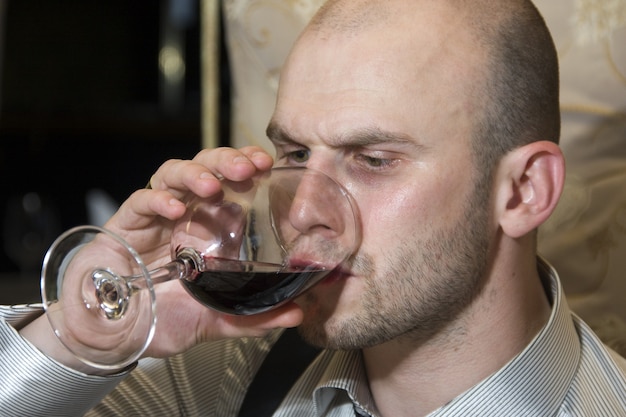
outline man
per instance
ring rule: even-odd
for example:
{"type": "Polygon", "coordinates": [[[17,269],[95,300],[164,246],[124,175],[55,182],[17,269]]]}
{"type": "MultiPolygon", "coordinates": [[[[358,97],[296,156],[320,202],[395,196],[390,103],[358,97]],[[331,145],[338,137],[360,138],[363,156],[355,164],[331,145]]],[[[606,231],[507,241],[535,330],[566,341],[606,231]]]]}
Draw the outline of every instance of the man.
{"type": "MultiPolygon", "coordinates": [[[[284,66],[275,111],[268,128],[279,165],[305,165],[323,170],[345,185],[357,202],[363,224],[362,245],[336,278],[322,282],[293,303],[272,312],[250,317],[222,316],[191,301],[176,282],[158,285],[159,314],[156,335],[145,356],[170,359],[144,359],[136,368],[96,377],[54,341],[44,316],[27,325],[12,320],[20,335],[7,326],[0,327],[4,362],[2,400],[3,414],[79,414],[95,406],[90,415],[195,415],[236,416],[254,374],[280,333],[276,328],[297,326],[305,341],[326,348],[296,382],[275,415],[279,416],[572,415],[626,415],[625,361],[604,346],[566,306],[556,272],[536,255],[536,230],[554,210],[562,188],[565,168],[559,146],[558,73],[554,47],[543,20],[529,1],[445,0],[340,0],[327,2],[301,36],[284,66]]],[[[140,190],[128,199],[106,227],[123,235],[154,266],[169,255],[156,250],[164,245],[172,221],[185,211],[180,199],[189,192],[208,196],[219,189],[218,177],[244,179],[273,165],[271,157],[257,148],[204,150],[192,161],[168,160],[151,178],[152,190],[140,190]]]]}

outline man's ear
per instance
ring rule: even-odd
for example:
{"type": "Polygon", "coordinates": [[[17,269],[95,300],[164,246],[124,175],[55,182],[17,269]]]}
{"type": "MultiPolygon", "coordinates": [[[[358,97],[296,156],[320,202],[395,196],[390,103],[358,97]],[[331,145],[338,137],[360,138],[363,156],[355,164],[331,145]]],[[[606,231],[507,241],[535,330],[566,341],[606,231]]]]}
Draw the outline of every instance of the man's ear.
{"type": "Polygon", "coordinates": [[[552,142],[546,141],[534,142],[514,150],[505,155],[499,164],[496,176],[496,207],[499,223],[506,235],[515,238],[520,237],[532,231],[548,219],[556,206],[562,192],[565,174],[565,164],[563,155],[559,146],[552,142]]]}

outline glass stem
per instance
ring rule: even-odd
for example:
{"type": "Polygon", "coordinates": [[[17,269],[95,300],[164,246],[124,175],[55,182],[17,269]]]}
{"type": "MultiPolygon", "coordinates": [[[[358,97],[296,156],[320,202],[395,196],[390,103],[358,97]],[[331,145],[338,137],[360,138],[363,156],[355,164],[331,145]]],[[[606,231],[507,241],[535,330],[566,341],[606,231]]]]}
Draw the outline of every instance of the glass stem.
{"type": "Polygon", "coordinates": [[[149,274],[153,284],[157,284],[169,281],[170,280],[182,279],[189,275],[192,271],[188,263],[178,259],[176,259],[163,266],[150,271],[149,270],[149,274]]]}
{"type": "MultiPolygon", "coordinates": [[[[127,308],[131,295],[136,292],[147,288],[147,283],[142,274],[122,277],[106,269],[98,269],[92,272],[92,278],[100,307],[109,319],[118,319],[122,317],[127,308]]],[[[178,253],[177,258],[163,266],[148,272],[153,285],[176,279],[182,279],[192,276],[196,272],[202,270],[202,258],[194,249],[184,249],[178,253]]]]}
{"type": "MultiPolygon", "coordinates": [[[[193,276],[196,273],[204,270],[204,263],[201,257],[196,250],[189,248],[184,248],[179,250],[175,259],[165,265],[149,271],[149,275],[153,284],[163,283],[171,280],[182,279],[193,276]]],[[[138,289],[146,287],[142,274],[130,277],[126,277],[127,282],[132,283],[132,289],[138,289]]]]}

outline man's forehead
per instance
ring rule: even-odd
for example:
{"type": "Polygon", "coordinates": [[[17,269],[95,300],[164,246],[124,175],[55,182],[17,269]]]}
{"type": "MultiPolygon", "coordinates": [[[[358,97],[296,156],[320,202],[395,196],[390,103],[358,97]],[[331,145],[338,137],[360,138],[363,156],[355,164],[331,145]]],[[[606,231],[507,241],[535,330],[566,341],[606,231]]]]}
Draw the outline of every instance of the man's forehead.
{"type": "Polygon", "coordinates": [[[315,131],[323,138],[349,127],[369,122],[389,131],[408,133],[411,137],[440,136],[432,132],[456,136],[453,126],[467,128],[470,116],[479,105],[472,97],[474,90],[484,83],[484,55],[477,50],[476,42],[463,35],[458,20],[464,17],[449,10],[440,12],[431,10],[441,8],[436,1],[416,1],[427,5],[427,13],[442,14],[437,22],[425,21],[419,25],[403,16],[410,28],[391,25],[388,29],[364,27],[346,36],[341,32],[332,32],[331,36],[317,31],[309,32],[300,39],[282,71],[275,119],[292,131],[315,131]]]}

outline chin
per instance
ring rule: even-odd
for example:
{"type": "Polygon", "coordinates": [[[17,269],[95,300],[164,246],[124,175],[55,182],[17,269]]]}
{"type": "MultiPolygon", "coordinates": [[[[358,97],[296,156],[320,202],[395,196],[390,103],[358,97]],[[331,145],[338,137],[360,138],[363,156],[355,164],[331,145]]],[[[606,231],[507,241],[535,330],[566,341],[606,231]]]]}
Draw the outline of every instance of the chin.
{"type": "Polygon", "coordinates": [[[353,300],[360,300],[361,288],[358,288],[358,281],[351,279],[343,279],[330,282],[322,282],[323,285],[316,285],[293,301],[302,309],[304,318],[299,327],[302,337],[309,343],[316,346],[333,349],[340,344],[339,340],[350,340],[354,339],[351,335],[346,333],[351,327],[349,323],[362,306],[353,300]]]}
{"type": "Polygon", "coordinates": [[[318,347],[332,349],[341,349],[345,348],[344,344],[339,341],[351,340],[351,336],[345,333],[347,327],[342,325],[340,319],[337,314],[333,309],[328,310],[323,308],[318,304],[314,304],[306,307],[302,307],[304,312],[304,318],[302,322],[298,327],[300,334],[305,341],[310,344],[318,347]]]}

